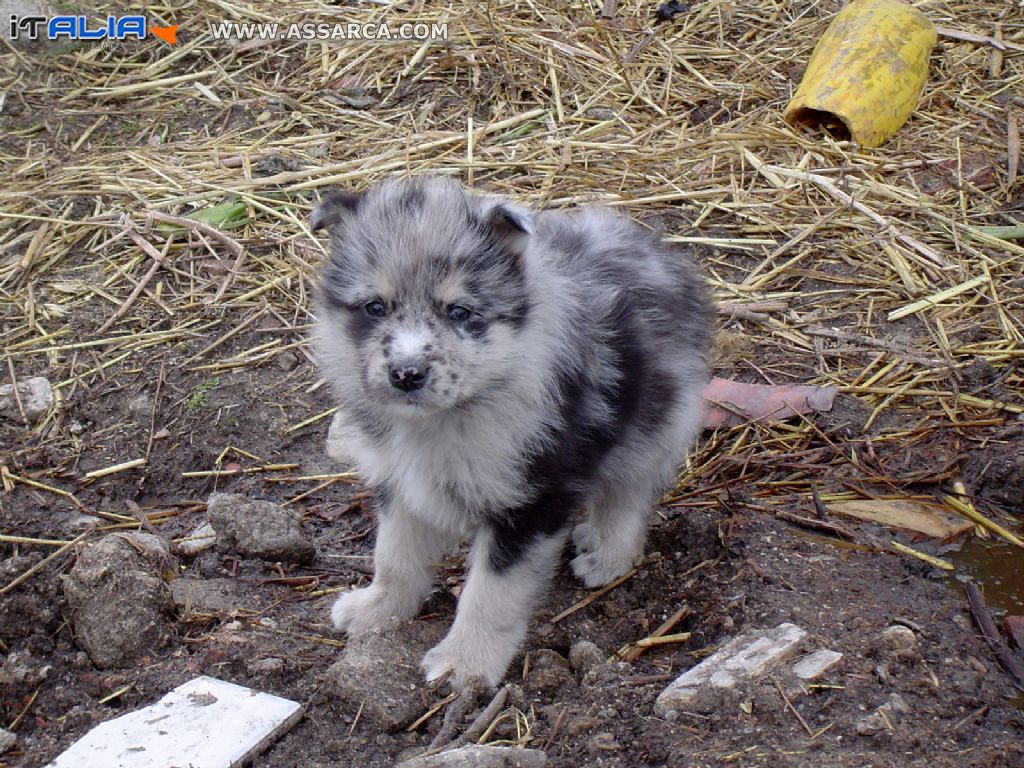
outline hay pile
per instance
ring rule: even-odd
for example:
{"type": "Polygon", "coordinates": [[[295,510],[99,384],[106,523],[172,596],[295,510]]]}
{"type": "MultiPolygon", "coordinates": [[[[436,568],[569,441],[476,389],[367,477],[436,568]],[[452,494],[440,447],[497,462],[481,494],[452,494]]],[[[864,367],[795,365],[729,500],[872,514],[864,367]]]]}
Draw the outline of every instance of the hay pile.
{"type": "MultiPolygon", "coordinates": [[[[182,24],[174,48],[161,41],[0,48],[0,345],[8,378],[46,373],[65,402],[112,376],[149,371],[166,361],[168,376],[256,368],[289,350],[304,356],[312,273],[322,251],[304,223],[317,192],[329,186],[359,187],[391,173],[441,172],[536,205],[562,206],[596,200],[618,205],[696,249],[722,308],[721,372],[750,380],[834,384],[865,408],[855,427],[870,429],[892,414],[912,414],[912,426],[887,432],[840,451],[808,421],[720,430],[698,457],[687,478],[714,487],[743,477],[754,499],[808,499],[812,479],[848,478],[889,489],[957,477],[956,461],[920,466],[905,457],[939,434],[956,436],[957,450],[1000,439],[1024,408],[1024,248],[982,227],[1013,225],[1024,217],[1018,166],[1024,79],[1024,26],[1014,3],[997,0],[916,3],[943,29],[920,108],[896,138],[873,151],[789,129],[780,118],[817,38],[842,4],[837,0],[703,0],[670,23],[656,24],[651,2],[601,2],[347,4],[195,1],[144,6],[152,23],[182,24]],[[222,20],[448,22],[445,43],[215,41],[207,25],[222,20]],[[227,341],[266,320],[291,331],[228,355],[227,341]],[[175,356],[180,344],[198,341],[198,352],[175,356]]],[[[34,428],[33,447],[55,440],[64,428],[59,409],[34,428]]],[[[34,473],[33,482],[56,488],[63,469],[34,473]]],[[[306,391],[318,388],[311,367],[303,366],[306,391]]],[[[9,491],[19,482],[13,469],[4,476],[9,491]]],[[[679,503],[711,503],[691,494],[679,503]]]]}

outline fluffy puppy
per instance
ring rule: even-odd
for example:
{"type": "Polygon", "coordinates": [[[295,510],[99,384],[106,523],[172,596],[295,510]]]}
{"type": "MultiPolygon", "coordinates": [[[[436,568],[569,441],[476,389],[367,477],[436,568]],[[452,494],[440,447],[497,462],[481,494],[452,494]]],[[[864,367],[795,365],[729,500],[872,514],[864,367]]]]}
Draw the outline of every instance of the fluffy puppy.
{"type": "Polygon", "coordinates": [[[553,573],[577,511],[587,515],[571,532],[576,551],[571,570],[590,588],[605,584],[626,573],[642,556],[649,512],[699,433],[710,335],[709,302],[687,256],[623,216],[601,209],[532,212],[502,199],[474,195],[447,178],[424,177],[384,182],[361,194],[333,193],[312,212],[311,227],[330,231],[329,258],[324,266],[317,310],[317,346],[322,367],[342,404],[331,438],[331,455],[350,457],[377,500],[379,521],[371,585],[342,594],[331,609],[334,625],[350,634],[365,631],[392,617],[414,617],[431,588],[434,562],[461,539],[472,538],[467,579],[450,633],[422,659],[428,680],[449,674],[457,687],[479,678],[492,686],[501,679],[524,639],[533,612],[553,573]]]}

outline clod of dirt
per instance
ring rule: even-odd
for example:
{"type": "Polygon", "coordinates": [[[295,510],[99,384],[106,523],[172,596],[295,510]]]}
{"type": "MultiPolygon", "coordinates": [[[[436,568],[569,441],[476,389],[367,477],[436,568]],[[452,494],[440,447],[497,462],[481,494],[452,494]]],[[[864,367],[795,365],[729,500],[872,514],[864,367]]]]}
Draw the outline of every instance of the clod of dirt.
{"type": "Polygon", "coordinates": [[[481,745],[471,745],[428,756],[418,756],[399,763],[397,768],[543,768],[547,761],[546,752],[534,749],[520,749],[509,747],[481,745]]]}
{"type": "Polygon", "coordinates": [[[340,659],[327,670],[326,679],[333,685],[336,695],[354,711],[361,709],[361,720],[389,732],[396,731],[426,711],[435,698],[433,691],[425,687],[419,664],[424,653],[441,639],[444,629],[442,624],[392,619],[381,627],[350,639],[340,659]]]}
{"type": "Polygon", "coordinates": [[[964,478],[973,493],[996,503],[1019,515],[1024,515],[1024,438],[1018,437],[1003,445],[994,444],[987,448],[973,452],[968,458],[964,468],[964,478]]]}
{"type": "Polygon", "coordinates": [[[908,703],[898,693],[892,693],[887,702],[873,712],[857,721],[855,729],[858,734],[864,736],[869,736],[884,730],[892,730],[899,715],[905,715],[912,711],[908,703]]]}
{"type": "Polygon", "coordinates": [[[0,728],[0,754],[10,751],[15,745],[18,737],[12,732],[3,728],[0,728]]]}
{"type": "Polygon", "coordinates": [[[585,640],[581,640],[573,644],[569,653],[569,661],[573,669],[580,675],[584,675],[592,669],[605,661],[605,655],[595,643],[585,640]]]}
{"type": "Polygon", "coordinates": [[[572,673],[569,663],[562,655],[551,649],[540,649],[530,653],[528,672],[522,684],[523,689],[529,693],[549,696],[555,693],[567,682],[572,679],[572,673]]]}
{"type": "Polygon", "coordinates": [[[0,416],[20,421],[23,415],[25,420],[30,421],[47,412],[54,403],[54,395],[51,383],[45,377],[32,377],[17,384],[17,395],[14,385],[9,384],[0,386],[0,416]]]}
{"type": "Polygon", "coordinates": [[[315,555],[315,545],[302,529],[301,518],[299,514],[268,501],[251,500],[241,494],[215,493],[208,500],[207,517],[217,533],[217,547],[223,551],[232,551],[244,556],[303,564],[311,562],[315,555]]]}
{"type": "Polygon", "coordinates": [[[161,575],[169,556],[165,543],[154,535],[142,533],[112,534],[84,548],[70,574],[62,577],[64,593],[68,603],[76,639],[98,668],[129,666],[164,645],[169,637],[169,619],[173,610],[171,594],[161,575]]]}

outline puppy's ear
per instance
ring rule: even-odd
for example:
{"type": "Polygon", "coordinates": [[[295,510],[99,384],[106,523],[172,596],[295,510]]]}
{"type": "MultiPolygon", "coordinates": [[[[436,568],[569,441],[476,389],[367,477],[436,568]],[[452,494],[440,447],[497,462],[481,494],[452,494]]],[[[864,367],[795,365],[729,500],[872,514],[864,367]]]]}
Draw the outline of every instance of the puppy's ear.
{"type": "Polygon", "coordinates": [[[309,223],[312,231],[332,228],[342,220],[357,212],[364,198],[364,193],[355,193],[344,191],[337,191],[327,194],[314,209],[311,214],[309,223]]]}
{"type": "Polygon", "coordinates": [[[485,214],[485,226],[489,229],[495,240],[515,254],[521,254],[525,249],[529,238],[532,232],[532,224],[530,212],[508,205],[499,203],[490,208],[485,214]]]}

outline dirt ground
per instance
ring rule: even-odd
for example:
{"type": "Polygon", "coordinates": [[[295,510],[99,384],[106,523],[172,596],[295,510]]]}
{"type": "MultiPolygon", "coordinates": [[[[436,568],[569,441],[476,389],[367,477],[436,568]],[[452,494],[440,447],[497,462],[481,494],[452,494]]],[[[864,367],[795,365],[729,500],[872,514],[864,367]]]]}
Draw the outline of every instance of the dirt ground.
{"type": "MultiPolygon", "coordinates": [[[[1007,224],[1024,209],[1020,180],[1007,175],[1007,115],[1020,115],[1020,100],[988,98],[1024,81],[1024,52],[1005,50],[994,75],[991,46],[948,38],[935,55],[933,83],[917,123],[877,154],[787,132],[777,115],[814,41],[840,3],[698,3],[671,38],[693,56],[676,64],[677,86],[643,67],[663,49],[648,40],[651,7],[620,2],[621,25],[598,30],[588,4],[535,16],[530,2],[471,12],[447,53],[416,54],[416,46],[387,48],[380,69],[356,47],[254,46],[228,54],[185,30],[173,60],[161,43],[0,50],[4,105],[0,115],[0,254],[1,384],[44,375],[57,386],[57,404],[36,420],[0,419],[0,724],[18,736],[0,768],[43,767],[97,723],[148,704],[203,673],[305,703],[305,718],[254,762],[258,768],[390,766],[431,743],[445,710],[389,733],[339,695],[328,671],[346,642],[331,632],[328,611],[337,590],[369,580],[374,523],[371,498],[323,453],[331,403],[308,344],[310,298],[319,253],[302,224],[321,167],[331,167],[335,184],[357,185],[394,171],[445,170],[536,204],[565,205],[614,191],[636,216],[671,235],[687,235],[723,309],[714,372],[729,379],[834,384],[841,390],[831,413],[710,431],[660,507],[643,566],[629,580],[554,622],[587,595],[564,564],[508,681],[518,686],[485,741],[544,749],[550,766],[1024,767],[1024,700],[971,620],[961,581],[978,579],[997,617],[1024,613],[1024,556],[995,536],[942,543],[832,516],[847,538],[816,528],[813,495],[936,498],[965,482],[969,500],[988,517],[1019,532],[1024,505],[1023,271],[1013,244],[965,239],[959,224],[1007,224]],[[287,565],[215,550],[168,560],[162,577],[205,580],[227,595],[217,610],[177,606],[166,642],[126,669],[98,669],[77,642],[61,580],[75,564],[78,544],[10,587],[63,542],[141,528],[172,544],[199,528],[214,490],[279,502],[298,512],[318,554],[310,565],[287,565]],[[823,678],[799,689],[770,674],[713,711],[655,717],[654,699],[673,679],[739,633],[786,622],[808,630],[807,650],[831,648],[844,656],[823,678]],[[751,149],[778,166],[847,169],[860,198],[950,260],[941,270],[904,241],[815,186],[781,187],[750,164],[751,149]],[[182,215],[228,199],[244,202],[245,221],[227,237],[244,247],[244,258],[200,229],[171,233],[145,216],[153,211],[182,215]],[[972,278],[983,261],[991,282],[890,323],[884,313],[972,278]],[[684,605],[689,609],[672,632],[690,635],[625,662],[610,660],[618,650],[648,636],[684,605]],[[610,85],[587,68],[607,44],[636,58],[635,78],[610,85]],[[573,644],[592,641],[609,661],[584,674],[567,664],[573,644]],[[894,540],[954,562],[953,574],[879,546],[894,540]],[[555,88],[533,48],[542,32],[558,52],[555,88]],[[770,59],[792,26],[803,30],[793,62],[770,59]],[[480,133],[465,165],[467,115],[504,132],[480,133]],[[680,87],[667,112],[652,93],[680,87]],[[746,49],[766,72],[728,57],[746,49]],[[881,728],[864,721],[888,702],[881,728]],[[191,83],[216,84],[214,100],[191,83]],[[903,626],[898,645],[883,631],[903,626]]],[[[939,22],[1024,43],[1024,28],[993,3],[932,3],[939,22]]],[[[450,623],[463,565],[455,554],[417,624],[450,623]]],[[[181,17],[221,18],[229,4],[184,3],[181,17]]],[[[423,715],[447,693],[420,688],[423,715]]],[[[315,11],[297,2],[292,17],[315,11]]]]}

